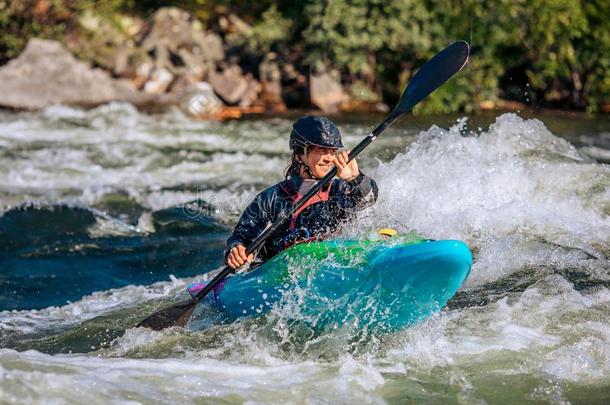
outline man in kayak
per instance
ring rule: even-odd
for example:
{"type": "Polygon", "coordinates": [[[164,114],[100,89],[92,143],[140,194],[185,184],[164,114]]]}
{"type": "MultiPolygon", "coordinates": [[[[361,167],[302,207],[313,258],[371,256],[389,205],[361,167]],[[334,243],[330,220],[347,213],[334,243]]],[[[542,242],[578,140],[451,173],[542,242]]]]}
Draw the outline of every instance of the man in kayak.
{"type": "Polygon", "coordinates": [[[337,167],[337,177],[313,197],[281,227],[269,237],[257,253],[258,259],[264,262],[285,249],[297,243],[322,239],[336,233],[342,225],[355,217],[355,213],[375,203],[378,191],[375,181],[362,173],[359,169],[355,159],[348,163],[348,152],[338,150],[343,147],[340,131],[333,122],[323,117],[315,116],[305,116],[294,122],[290,136],[289,145],[292,152],[292,161],[286,172],[285,180],[265,190],[256,196],[243,213],[227,243],[225,254],[226,263],[234,269],[254,260],[254,254],[246,256],[246,247],[268,226],[276,220],[280,212],[289,210],[295,203],[335,166],[337,167]]]}
{"type": "MultiPolygon", "coordinates": [[[[263,262],[271,258],[283,250],[297,243],[323,239],[338,231],[341,225],[355,217],[355,213],[375,203],[378,192],[376,181],[361,173],[355,160],[347,164],[348,152],[338,150],[343,147],[340,132],[334,123],[326,118],[315,116],[305,116],[294,122],[290,136],[289,145],[292,152],[291,164],[286,171],[285,180],[265,190],[256,196],[242,214],[232,234],[228,240],[225,251],[225,260],[228,266],[235,269],[254,260],[254,254],[246,256],[246,247],[277,219],[280,212],[287,211],[322,178],[336,165],[337,177],[308,201],[294,216],[269,237],[257,253],[257,260],[263,262]]],[[[188,293],[194,297],[206,284],[199,282],[187,286],[188,293]]]]}

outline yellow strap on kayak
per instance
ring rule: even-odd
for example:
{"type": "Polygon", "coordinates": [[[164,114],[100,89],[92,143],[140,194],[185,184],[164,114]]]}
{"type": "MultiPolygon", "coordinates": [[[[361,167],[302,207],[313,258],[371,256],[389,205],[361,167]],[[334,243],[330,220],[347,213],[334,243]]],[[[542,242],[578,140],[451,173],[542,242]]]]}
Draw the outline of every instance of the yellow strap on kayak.
{"type": "Polygon", "coordinates": [[[392,237],[396,235],[397,235],[398,232],[394,229],[390,228],[382,228],[377,231],[378,234],[383,237],[392,237]]]}

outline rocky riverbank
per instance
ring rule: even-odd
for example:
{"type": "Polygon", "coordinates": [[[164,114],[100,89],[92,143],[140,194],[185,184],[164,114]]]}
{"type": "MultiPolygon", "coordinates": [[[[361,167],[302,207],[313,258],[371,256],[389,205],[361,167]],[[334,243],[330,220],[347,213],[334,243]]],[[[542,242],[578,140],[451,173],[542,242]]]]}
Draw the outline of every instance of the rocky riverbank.
{"type": "Polygon", "coordinates": [[[548,27],[530,19],[532,2],[512,3],[485,13],[488,23],[465,26],[459,22],[472,21],[473,13],[466,4],[449,13],[443,8],[428,8],[423,1],[382,5],[372,1],[355,4],[314,1],[305,6],[289,3],[283,5],[216,1],[168,2],[184,8],[166,7],[157,10],[153,3],[120,1],[113,2],[26,0],[0,0],[0,75],[0,108],[33,110],[54,104],[89,106],[112,100],[126,100],[143,109],[156,110],[177,105],[192,116],[208,119],[236,118],[245,112],[278,112],[295,108],[318,108],[327,114],[340,111],[385,110],[397,100],[402,89],[421,65],[439,50],[456,39],[467,38],[473,49],[471,64],[449,85],[442,88],[417,107],[419,113],[479,112],[485,110],[522,110],[527,107],[609,113],[607,41],[596,6],[584,8],[576,1],[572,11],[559,12],[543,5],[539,10],[549,21],[548,27]],[[563,22],[577,14],[590,23],[588,31],[563,35],[563,22]],[[40,39],[60,41],[53,44],[40,39]]]}
{"type": "Polygon", "coordinates": [[[243,113],[284,111],[289,107],[314,107],[326,113],[362,108],[387,109],[382,103],[367,103],[353,99],[342,84],[337,72],[322,69],[304,73],[294,64],[272,52],[267,52],[262,59],[246,60],[250,55],[240,54],[234,45],[236,36],[248,37],[251,27],[235,15],[220,18],[217,27],[224,35],[208,30],[192,14],[180,9],[172,7],[158,9],[148,20],[124,18],[118,28],[91,14],[84,14],[79,24],[90,32],[92,36],[68,36],[63,43],[35,38],[30,40],[21,55],[0,68],[0,107],[18,110],[35,110],[57,104],[90,107],[111,101],[127,101],[143,109],[154,110],[177,106],[192,116],[204,119],[221,119],[238,117],[243,113]]]}

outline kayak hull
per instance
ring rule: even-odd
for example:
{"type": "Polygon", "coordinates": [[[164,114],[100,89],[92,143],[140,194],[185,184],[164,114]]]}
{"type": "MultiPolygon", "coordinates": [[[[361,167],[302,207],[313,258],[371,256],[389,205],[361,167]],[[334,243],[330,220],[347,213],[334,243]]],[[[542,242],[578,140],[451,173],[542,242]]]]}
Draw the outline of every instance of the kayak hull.
{"type": "Polygon", "coordinates": [[[472,264],[471,252],[463,242],[455,240],[430,241],[409,235],[400,235],[390,239],[370,241],[338,240],[315,242],[293,246],[251,272],[238,274],[229,278],[207,303],[215,308],[216,315],[213,323],[234,321],[240,318],[262,315],[272,310],[292,319],[303,321],[318,329],[335,328],[347,326],[384,332],[396,331],[420,321],[439,311],[458,290],[468,275],[472,264]]]}

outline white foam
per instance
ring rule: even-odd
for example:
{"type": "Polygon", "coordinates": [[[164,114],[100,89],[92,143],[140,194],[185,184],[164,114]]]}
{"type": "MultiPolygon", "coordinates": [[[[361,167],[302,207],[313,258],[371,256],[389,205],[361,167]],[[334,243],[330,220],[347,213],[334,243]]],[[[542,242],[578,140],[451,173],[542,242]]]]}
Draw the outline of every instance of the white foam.
{"type": "Polygon", "coordinates": [[[605,337],[601,338],[592,336],[583,338],[577,341],[563,346],[546,354],[541,369],[544,372],[564,380],[575,381],[590,381],[598,380],[607,381],[610,376],[610,341],[606,338],[610,332],[606,325],[605,337]]]}
{"type": "Polygon", "coordinates": [[[24,333],[33,333],[48,329],[64,328],[121,308],[128,308],[147,301],[183,293],[186,284],[191,279],[180,279],[170,276],[170,281],[161,281],[148,286],[128,286],[90,294],[73,303],[58,307],[54,306],[38,310],[0,311],[0,329],[5,333],[13,332],[24,333]]]}
{"type": "MultiPolygon", "coordinates": [[[[50,108],[39,114],[19,114],[3,116],[0,122],[0,141],[10,150],[17,151],[10,160],[0,161],[0,189],[15,195],[10,201],[11,205],[17,201],[68,200],[90,205],[96,202],[105,194],[118,191],[125,192],[140,203],[147,203],[150,191],[200,183],[202,189],[239,188],[268,179],[279,178],[288,158],[284,140],[268,127],[276,126],[283,131],[288,122],[284,120],[274,123],[241,123],[221,124],[190,120],[177,113],[154,116],[140,114],[129,104],[113,103],[88,111],[59,106],[50,108]],[[270,153],[281,157],[267,157],[270,153]]],[[[0,209],[5,209],[7,204],[0,201],[0,209]]]]}
{"type": "Polygon", "coordinates": [[[577,150],[561,139],[554,136],[538,120],[524,120],[513,114],[506,114],[499,117],[489,130],[477,136],[462,136],[460,124],[447,131],[436,127],[421,133],[405,154],[400,155],[387,164],[382,164],[374,173],[380,184],[379,204],[373,208],[373,215],[379,216],[388,224],[404,229],[414,229],[436,238],[456,237],[468,240],[490,238],[518,233],[540,236],[558,243],[589,246],[593,242],[607,242],[610,234],[610,219],[602,212],[603,206],[594,202],[608,196],[607,188],[593,187],[590,180],[595,178],[600,186],[610,183],[610,167],[596,164],[583,164],[577,150]]]}
{"type": "Polygon", "coordinates": [[[381,381],[379,375],[348,359],[342,364],[324,366],[310,361],[263,367],[229,363],[208,359],[197,361],[174,359],[144,360],[65,355],[51,356],[32,351],[20,353],[0,348],[0,385],[4,399],[13,402],[41,403],[46,401],[91,402],[109,401],[114,402],[132,401],[189,402],[216,399],[255,403],[294,401],[295,397],[307,402],[334,402],[355,401],[367,403],[385,403],[382,399],[372,391],[381,381]]]}
{"type": "Polygon", "coordinates": [[[561,379],[581,382],[610,378],[610,350],[610,330],[605,323],[599,323],[599,319],[609,320],[610,291],[604,288],[588,293],[577,292],[562,276],[552,275],[544,278],[513,298],[506,297],[486,306],[467,308],[443,313],[423,323],[398,334],[391,339],[395,348],[388,350],[388,359],[392,362],[405,362],[411,368],[419,370],[437,367],[466,367],[475,370],[479,367],[489,367],[506,372],[517,370],[524,373],[533,374],[545,373],[561,379]]]}

